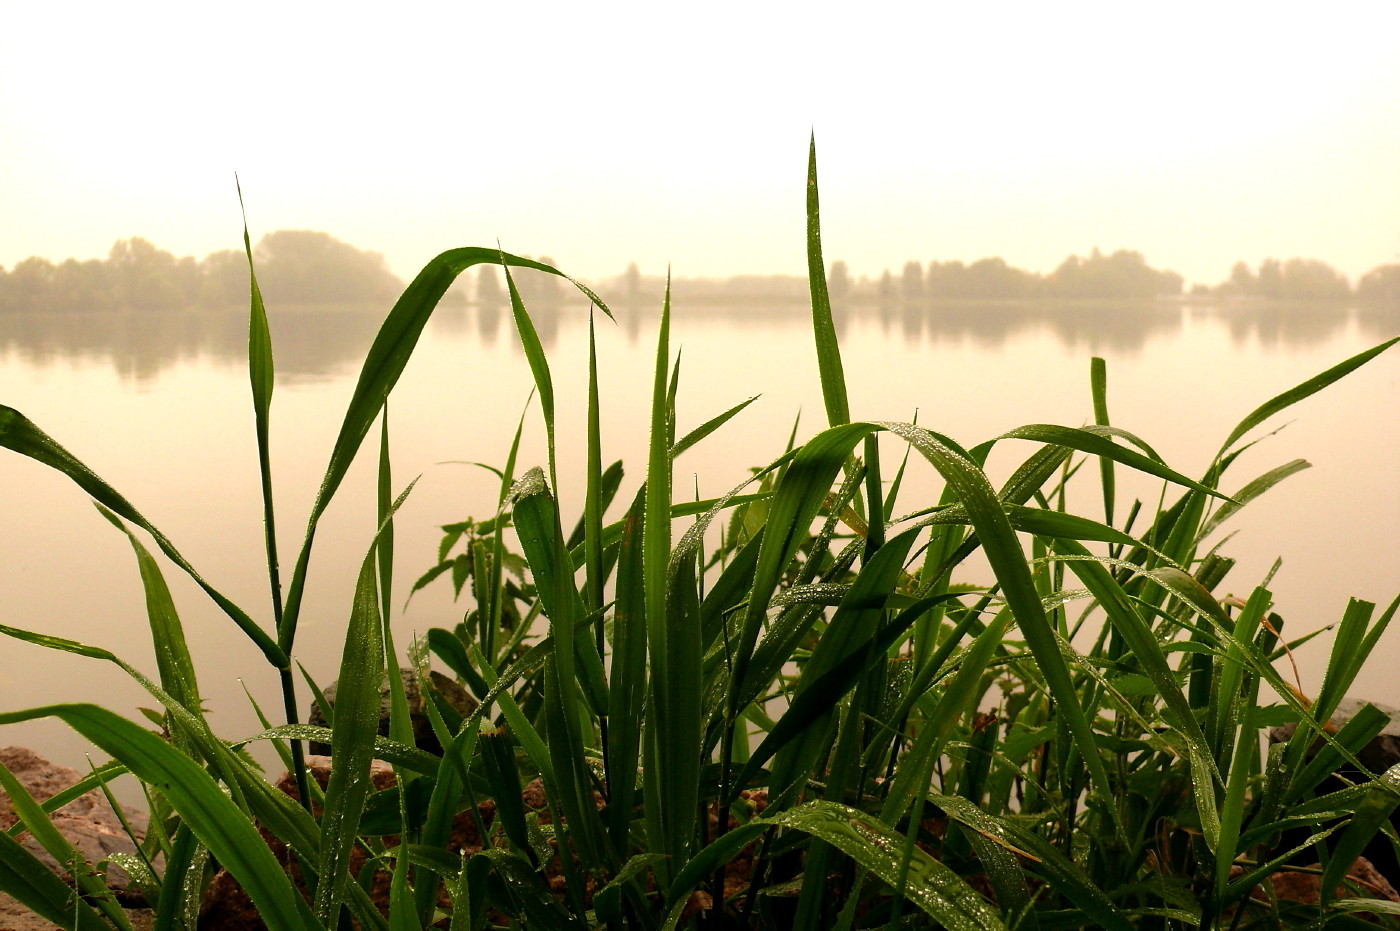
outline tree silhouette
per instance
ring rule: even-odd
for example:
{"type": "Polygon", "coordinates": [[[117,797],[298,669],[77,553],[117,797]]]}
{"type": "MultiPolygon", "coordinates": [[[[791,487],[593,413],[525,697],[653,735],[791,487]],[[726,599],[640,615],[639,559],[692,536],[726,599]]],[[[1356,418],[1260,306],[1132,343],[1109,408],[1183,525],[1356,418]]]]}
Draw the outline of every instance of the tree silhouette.
{"type": "Polygon", "coordinates": [[[495,265],[483,265],[478,272],[476,298],[477,303],[486,306],[494,306],[503,303],[504,299],[503,288],[495,265]]]}
{"type": "Polygon", "coordinates": [[[1394,310],[1400,310],[1400,264],[1388,264],[1377,267],[1366,273],[1358,282],[1355,295],[1360,303],[1375,307],[1384,307],[1394,310]]]}
{"type": "Polygon", "coordinates": [[[900,289],[903,300],[907,303],[916,303],[922,300],[924,296],[924,285],[923,270],[919,262],[912,260],[906,263],[902,271],[900,289]]]}
{"type": "Polygon", "coordinates": [[[267,299],[290,303],[314,303],[333,302],[356,303],[379,302],[396,297],[402,289],[402,282],[390,272],[381,254],[359,250],[323,232],[304,230],[282,230],[264,235],[254,250],[260,286],[267,299]]]}
{"type": "Polygon", "coordinates": [[[831,263],[828,275],[828,293],[831,298],[844,298],[849,293],[851,285],[848,268],[845,261],[838,260],[831,263]]]}

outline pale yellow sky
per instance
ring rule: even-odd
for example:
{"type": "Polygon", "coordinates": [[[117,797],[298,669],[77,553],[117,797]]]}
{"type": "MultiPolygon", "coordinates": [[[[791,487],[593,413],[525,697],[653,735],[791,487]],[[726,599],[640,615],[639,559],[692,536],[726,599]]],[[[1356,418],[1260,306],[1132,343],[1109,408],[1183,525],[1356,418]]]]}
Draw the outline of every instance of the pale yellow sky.
{"type": "Polygon", "coordinates": [[[317,228],[384,255],[404,278],[442,248],[500,243],[511,252],[552,255],[565,270],[590,278],[615,274],[635,259],[645,272],[684,276],[803,271],[803,179],[808,131],[818,133],[826,253],[871,276],[909,260],[1003,258],[1045,272],[1070,253],[1131,248],[1195,281],[1222,281],[1234,259],[1321,257],[1353,278],[1400,255],[1400,5],[1392,2],[1276,3],[818,3],[402,3],[363,12],[348,4],[8,4],[0,42],[0,266],[30,255],[104,257],[113,240],[139,234],[182,256],[241,246],[233,173],[241,175],[253,236],[279,228],[317,228]]]}

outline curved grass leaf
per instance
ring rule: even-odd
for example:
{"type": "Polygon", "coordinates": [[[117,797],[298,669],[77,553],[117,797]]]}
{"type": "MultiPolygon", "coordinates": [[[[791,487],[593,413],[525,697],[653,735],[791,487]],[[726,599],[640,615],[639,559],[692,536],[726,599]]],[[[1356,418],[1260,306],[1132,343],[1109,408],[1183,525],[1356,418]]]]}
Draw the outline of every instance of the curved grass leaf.
{"type": "Polygon", "coordinates": [[[1272,469],[1248,483],[1232,496],[1233,500],[1222,505],[1201,527],[1200,534],[1202,538],[1206,537],[1243,507],[1288,477],[1311,467],[1310,463],[1302,459],[1296,459],[1272,469]]]}
{"type": "MultiPolygon", "coordinates": [[[[111,512],[99,504],[98,511],[126,535],[135,553],[144,589],[152,640],[162,687],[188,709],[199,709],[201,705],[195,668],[187,646],[182,625],[169,590],[158,565],[134,534],[111,512]]],[[[187,739],[177,727],[172,735],[178,742],[187,739]]]]}
{"type": "Polygon", "coordinates": [[[699,853],[679,873],[667,899],[668,914],[663,930],[676,928],[687,896],[696,883],[733,857],[736,852],[768,828],[785,827],[804,832],[837,848],[861,867],[892,886],[899,887],[901,876],[907,877],[901,892],[947,931],[993,931],[1004,927],[995,909],[952,870],[916,847],[906,870],[902,870],[900,849],[904,838],[868,814],[833,802],[818,800],[741,825],[699,853]]]}
{"type": "Polygon", "coordinates": [[[1240,438],[1273,415],[1314,394],[1350,373],[1400,341],[1400,337],[1395,337],[1339,363],[1298,385],[1272,398],[1254,410],[1237,425],[1221,447],[1220,457],[1240,438]]]}
{"type": "Polygon", "coordinates": [[[1023,439],[1075,449],[1132,467],[1140,471],[1211,496],[1228,499],[1228,497],[1165,466],[1160,460],[1143,455],[1112,442],[1097,431],[1045,424],[1032,424],[1003,433],[998,439],[1023,439]]]}
{"type": "Polygon", "coordinates": [[[0,725],[49,717],[59,717],[100,749],[120,760],[133,774],[159,791],[249,895],[266,923],[275,931],[309,931],[320,927],[303,899],[295,889],[248,816],[241,812],[202,768],[154,734],[105,709],[89,704],[60,704],[0,714],[0,725]]]}
{"type": "Polygon", "coordinates": [[[982,810],[966,799],[957,796],[931,795],[930,800],[950,817],[1002,846],[1013,845],[1017,852],[1033,858],[1037,864],[1036,868],[1056,891],[1075,905],[1093,922],[1093,926],[1111,931],[1132,931],[1133,926],[1102,889],[1095,885],[1083,869],[1037,833],[1024,827],[1015,819],[998,817],[982,810]]]}
{"type": "Polygon", "coordinates": [[[166,537],[109,484],[17,410],[0,405],[0,445],[48,466],[65,475],[100,504],[151,534],[161,551],[193,579],[260,649],[271,663],[280,668],[288,664],[287,653],[240,608],[212,587],[192,566],[166,537]]]}
{"type": "Polygon", "coordinates": [[[470,247],[445,251],[430,261],[407,287],[381,326],[367,354],[314,503],[288,591],[277,642],[288,652],[293,642],[317,524],[343,480],[373,422],[402,373],[431,314],[446,291],[461,272],[477,264],[495,264],[532,269],[566,278],[589,300],[611,316],[605,304],[592,291],[553,267],[494,249],[470,247]]]}

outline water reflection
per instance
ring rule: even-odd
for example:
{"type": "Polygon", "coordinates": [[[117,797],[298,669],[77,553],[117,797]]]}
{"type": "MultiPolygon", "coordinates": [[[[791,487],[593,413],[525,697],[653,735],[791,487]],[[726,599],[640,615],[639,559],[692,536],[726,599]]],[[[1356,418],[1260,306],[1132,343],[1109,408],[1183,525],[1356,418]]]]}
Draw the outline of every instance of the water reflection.
{"type": "MultiPolygon", "coordinates": [[[[1378,342],[1400,330],[1400,309],[1346,308],[1327,303],[1234,306],[1157,303],[1090,303],[970,302],[906,305],[888,301],[880,305],[832,306],[839,337],[856,325],[873,325],[911,347],[962,344],[993,351],[1031,332],[1048,332],[1067,350],[1079,353],[1134,355],[1153,339],[1179,332],[1186,321],[1222,323],[1234,344],[1284,348],[1311,347],[1353,324],[1367,338],[1378,342]]],[[[202,358],[216,365],[243,365],[246,358],[247,316],[239,311],[123,311],[91,314],[59,313],[9,314],[0,319],[0,354],[40,368],[72,360],[105,361],[127,382],[145,384],[176,363],[202,358]]],[[[376,306],[319,306],[275,309],[269,312],[279,376],[292,381],[321,380],[359,364],[387,310],[376,306]]],[[[809,310],[796,303],[714,306],[679,304],[672,306],[677,325],[718,325],[740,334],[755,319],[805,329],[810,326],[809,310]]],[[[487,349],[504,342],[520,351],[508,305],[440,306],[429,323],[434,332],[458,339],[473,335],[487,349]]],[[[530,306],[532,320],[544,349],[554,349],[564,330],[582,329],[587,323],[587,306],[571,302],[541,301],[530,306]]],[[[633,346],[661,315],[659,302],[620,302],[612,307],[619,328],[633,346]]]]}

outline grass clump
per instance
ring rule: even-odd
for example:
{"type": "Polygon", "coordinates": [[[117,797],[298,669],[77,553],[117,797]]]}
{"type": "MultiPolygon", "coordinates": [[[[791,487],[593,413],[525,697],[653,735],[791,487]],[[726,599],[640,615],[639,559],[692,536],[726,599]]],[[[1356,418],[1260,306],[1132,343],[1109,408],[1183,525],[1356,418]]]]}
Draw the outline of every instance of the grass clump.
{"type": "MultiPolygon", "coordinates": [[[[452,249],[429,262],[392,308],[367,355],[288,579],[280,578],[267,444],[274,372],[267,320],[251,259],[250,372],[265,504],[269,603],[249,612],[218,593],[131,503],[17,410],[0,407],[0,444],[69,475],[131,540],[145,585],[159,672],[154,680],[105,649],[6,626],[8,636],[120,665],[161,703],[163,736],[96,705],[64,704],[0,713],[0,723],[57,716],[112,757],[83,787],[132,773],[153,806],[142,883],[161,929],[192,926],[213,863],[229,871],[271,928],[580,928],[1277,928],[1386,926],[1397,907],[1346,877],[1355,856],[1390,829],[1400,772],[1368,773],[1355,756],[1385,720],[1371,708],[1337,731],[1326,724],[1396,610],[1353,601],[1341,619],[1320,694],[1305,698],[1273,668],[1289,644],[1264,582],[1242,601],[1214,595],[1231,562],[1202,543],[1219,524],[1305,463],[1288,463],[1238,486],[1224,481],[1253,429],[1394,345],[1381,343],[1260,406],[1233,431],[1201,478],[1173,471],[1141,437],[1109,424],[1103,362],[1091,368],[1096,423],[1081,427],[1031,424],[968,448],[922,425],[853,421],[823,277],[814,150],[808,170],[808,248],[814,334],[828,424],[718,500],[689,501],[672,490],[673,458],[722,427],[743,404],[682,435],[677,428],[668,294],[661,307],[644,480],[630,501],[620,498],[622,464],[603,468],[596,361],[590,347],[584,512],[567,522],[556,497],[555,396],[548,362],[510,269],[558,270],[493,249],[452,249]],[[546,463],[519,469],[514,447],[501,471],[499,513],[446,526],[439,561],[414,586],[452,583],[464,607],[461,624],[431,631],[409,650],[439,753],[416,748],[390,625],[394,514],[404,497],[389,477],[387,401],[430,315],[458,273],[478,263],[501,264],[549,438],[546,463]],[[294,682],[297,623],[318,522],[377,421],[380,446],[378,528],[359,571],[329,728],[299,724],[294,682]],[[146,540],[195,581],[260,648],[285,695],[282,724],[231,741],[210,729],[175,606],[146,540]],[[267,784],[240,750],[251,739],[274,740],[294,777],[301,806],[267,784]],[[1300,854],[1320,861],[1320,900],[1305,905],[1280,895],[1270,880],[1300,854]],[[1127,468],[1162,481],[1159,501],[1119,509],[1114,477],[1127,468]],[[939,498],[909,503],[899,494],[910,460],[921,457],[943,481],[939,498]],[[425,670],[435,661],[473,694],[474,711],[435,700],[425,670]],[[1066,487],[1096,472],[1104,495],[1101,518],[1068,512],[1066,487]],[[996,488],[982,468],[993,447],[1013,440],[1028,452],[1009,480],[996,488]],[[302,741],[329,743],[334,763],[324,788],[308,778],[302,741]],[[979,552],[995,576],[991,586],[962,583],[965,560],[979,552]],[[1346,762],[1362,774],[1352,786],[1322,790],[1325,778],[1346,762]],[[880,435],[907,448],[893,472],[881,464],[880,435]],[[1264,727],[1295,723],[1291,741],[1261,747],[1264,727]],[[376,733],[384,682],[391,711],[388,737],[376,733]],[[471,822],[475,844],[453,844],[454,825],[471,822]],[[392,764],[393,780],[370,780],[374,759],[392,764]],[[388,875],[386,894],[371,897],[375,871],[388,875]]],[[[69,889],[8,835],[0,836],[0,888],[64,928],[127,927],[127,919],[95,878],[69,889]]],[[[76,855],[2,771],[24,829],[65,863],[76,855]]],[[[604,303],[574,282],[602,315],[604,303]]]]}

